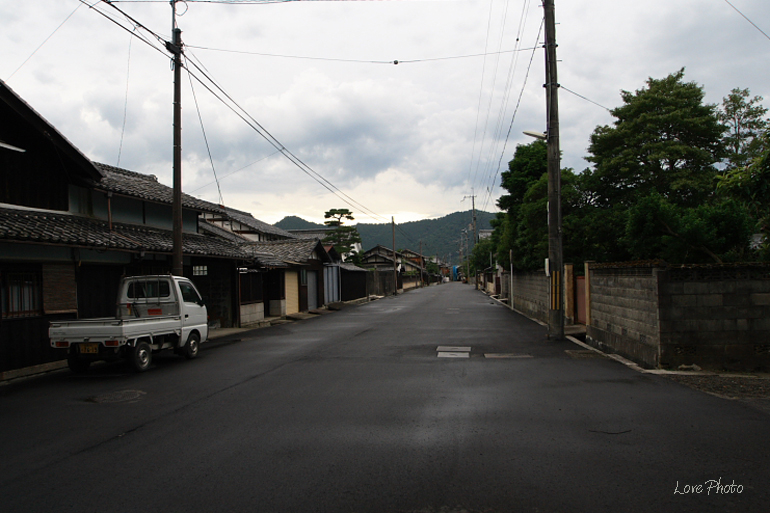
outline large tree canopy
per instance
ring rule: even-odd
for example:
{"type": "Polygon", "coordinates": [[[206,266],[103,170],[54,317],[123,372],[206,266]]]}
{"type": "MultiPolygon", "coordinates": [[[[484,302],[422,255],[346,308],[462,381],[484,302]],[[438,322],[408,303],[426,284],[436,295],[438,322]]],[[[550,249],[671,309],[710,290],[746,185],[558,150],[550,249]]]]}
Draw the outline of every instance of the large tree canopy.
{"type": "Polygon", "coordinates": [[[611,111],[616,120],[612,126],[598,126],[592,135],[587,160],[594,163],[593,178],[598,200],[610,204],[618,202],[630,205],[639,197],[656,192],[673,203],[690,206],[699,204],[712,193],[716,171],[715,165],[724,156],[724,146],[721,138],[726,128],[718,120],[716,106],[703,104],[704,92],[701,86],[691,82],[685,82],[683,69],[663,79],[648,79],[647,86],[635,92],[622,91],[623,105],[611,111]]]}
{"type": "MultiPolygon", "coordinates": [[[[577,175],[567,168],[561,171],[564,262],[613,261],[662,258],[672,263],[718,262],[756,259],[759,254],[751,252],[749,242],[757,229],[766,234],[770,220],[770,141],[760,97],[749,100],[748,90],[734,89],[721,109],[704,103],[703,87],[684,80],[684,69],[661,79],[650,78],[641,90],[620,93],[624,104],[610,112],[616,119],[612,126],[598,126],[592,134],[588,159],[595,166],[577,175]]],[[[506,172],[502,173],[502,187],[508,192],[497,201],[502,211],[494,223],[495,231],[491,240],[499,262],[524,271],[540,268],[548,252],[547,216],[547,150],[545,142],[537,141],[517,148],[506,172]]],[[[484,264],[481,254],[475,256],[480,266],[484,264]]]]}

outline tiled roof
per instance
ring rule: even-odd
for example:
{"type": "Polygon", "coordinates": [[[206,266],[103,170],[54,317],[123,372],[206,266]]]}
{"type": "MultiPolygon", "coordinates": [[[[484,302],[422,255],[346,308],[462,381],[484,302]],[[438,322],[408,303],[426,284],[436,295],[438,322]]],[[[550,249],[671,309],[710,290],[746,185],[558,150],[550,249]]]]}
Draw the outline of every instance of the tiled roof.
{"type": "Polygon", "coordinates": [[[292,235],[299,238],[308,239],[312,239],[316,238],[321,240],[328,236],[330,232],[334,231],[337,227],[330,227],[321,227],[309,229],[293,229],[289,231],[292,235]]]}
{"type": "Polygon", "coordinates": [[[227,207],[223,207],[226,214],[235,220],[254,229],[259,232],[285,237],[288,239],[296,239],[297,237],[287,231],[261,221],[255,218],[249,213],[227,207]]]}
{"type": "MultiPolygon", "coordinates": [[[[154,175],[146,175],[104,164],[96,163],[97,168],[104,174],[102,180],[92,182],[95,189],[164,204],[173,204],[173,188],[161,184],[154,175]]],[[[217,210],[211,208],[214,204],[200,200],[184,193],[182,197],[182,207],[201,211],[209,212],[217,210]]]]}
{"type": "Polygon", "coordinates": [[[217,225],[207,222],[202,218],[199,217],[198,222],[199,229],[204,233],[224,238],[232,242],[239,244],[243,244],[244,239],[236,234],[217,225]]]}
{"type": "MultiPolygon", "coordinates": [[[[102,171],[39,113],[33,109],[30,105],[13,91],[4,81],[0,80],[0,100],[39,132],[49,139],[60,151],[74,162],[78,171],[83,173],[83,178],[92,179],[99,179],[102,171]]],[[[8,120],[12,125],[14,121],[8,120]]]]}
{"type": "MultiPolygon", "coordinates": [[[[33,209],[22,209],[0,206],[0,241],[39,243],[128,251],[144,251],[164,253],[171,253],[173,248],[172,235],[171,231],[144,226],[118,223],[114,223],[111,231],[107,222],[78,215],[33,209]]],[[[189,255],[212,256],[236,258],[248,258],[239,245],[221,238],[195,234],[183,233],[183,253],[189,255]]]]}
{"type": "Polygon", "coordinates": [[[312,252],[319,248],[319,256],[326,261],[328,256],[318,240],[300,239],[260,242],[253,242],[248,244],[257,252],[273,254],[276,258],[284,262],[307,263],[310,259],[312,252]]]}
{"type": "Polygon", "coordinates": [[[340,265],[341,268],[348,271],[356,271],[367,272],[367,269],[362,268],[355,265],[356,264],[342,262],[340,265]]]}

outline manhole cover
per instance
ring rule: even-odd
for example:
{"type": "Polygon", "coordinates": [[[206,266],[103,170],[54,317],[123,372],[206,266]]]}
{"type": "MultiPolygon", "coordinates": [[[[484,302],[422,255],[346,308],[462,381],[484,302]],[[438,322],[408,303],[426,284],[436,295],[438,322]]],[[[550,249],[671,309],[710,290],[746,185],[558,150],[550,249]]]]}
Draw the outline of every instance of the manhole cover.
{"type": "Polygon", "coordinates": [[[100,404],[107,403],[136,402],[143,397],[147,393],[139,390],[126,390],[122,391],[118,391],[87,398],[86,401],[100,404]]]}

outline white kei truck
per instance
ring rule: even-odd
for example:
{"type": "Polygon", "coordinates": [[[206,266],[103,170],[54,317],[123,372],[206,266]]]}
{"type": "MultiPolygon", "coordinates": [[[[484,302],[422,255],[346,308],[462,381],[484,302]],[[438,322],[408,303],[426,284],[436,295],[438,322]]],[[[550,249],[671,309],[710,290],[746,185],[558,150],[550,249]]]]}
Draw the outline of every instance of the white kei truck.
{"type": "Polygon", "coordinates": [[[147,370],[151,365],[153,354],[166,349],[171,349],[189,359],[195,358],[199,352],[201,343],[208,339],[208,316],[205,304],[192,282],[187,278],[169,275],[123,277],[119,287],[116,317],[58,321],[51,321],[48,334],[53,348],[68,348],[68,365],[73,372],[84,373],[93,361],[127,359],[138,373],[147,370]]]}

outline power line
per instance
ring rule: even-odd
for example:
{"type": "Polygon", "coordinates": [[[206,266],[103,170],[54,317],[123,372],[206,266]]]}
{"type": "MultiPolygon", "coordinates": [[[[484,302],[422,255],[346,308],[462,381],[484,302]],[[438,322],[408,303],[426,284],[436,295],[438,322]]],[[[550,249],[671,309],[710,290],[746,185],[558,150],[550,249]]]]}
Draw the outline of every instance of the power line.
{"type": "MultiPolygon", "coordinates": [[[[279,153],[279,151],[277,150],[268,155],[261,158],[229,173],[222,175],[219,180],[223,180],[226,178],[251,166],[269,158],[279,153]]],[[[187,193],[191,194],[207,187],[213,184],[218,184],[218,182],[210,182],[187,193]]]]}
{"type": "Polygon", "coordinates": [[[188,77],[196,109],[201,127],[201,129],[208,154],[219,195],[220,205],[224,206],[225,204],[220,185],[218,180],[212,155],[206,134],[202,116],[193,84],[192,79],[189,73],[189,68],[185,68],[188,70],[188,77]]]}
{"type": "MultiPolygon", "coordinates": [[[[187,67],[188,74],[197,81],[224,105],[232,111],[297,167],[329,191],[351,207],[358,209],[365,215],[372,218],[387,221],[385,217],[369,209],[349,196],[291,152],[244,109],[206,72],[204,67],[197,64],[194,60],[186,59],[191,64],[205,77],[207,81],[225,97],[227,101],[187,67]]],[[[165,46],[167,42],[160,36],[120,9],[108,0],[101,0],[123,15],[129,21],[135,26],[134,31],[130,31],[123,25],[106,13],[90,5],[88,6],[109,20],[166,56],[165,52],[140,35],[135,33],[136,28],[140,28],[146,31],[165,46]]],[[[85,0],[79,0],[82,4],[86,4],[85,0]]]]}
{"type": "MultiPolygon", "coordinates": [[[[493,189],[501,168],[503,159],[514,121],[518,112],[531,69],[532,64],[534,59],[535,51],[531,54],[524,82],[522,85],[514,112],[512,116],[508,131],[495,175],[491,183],[491,188],[488,188],[488,192],[482,210],[485,210],[492,194],[493,189]]],[[[539,38],[544,25],[542,22],[537,37],[539,38]]]]}
{"type": "Polygon", "coordinates": [[[343,58],[305,56],[278,54],[272,54],[260,52],[240,50],[235,50],[216,48],[187,44],[186,47],[202,50],[228,53],[278,58],[309,60],[353,63],[364,64],[397,65],[460,59],[489,56],[530,50],[532,49],[524,49],[502,50],[495,52],[486,52],[482,53],[450,56],[429,58],[401,60],[403,59],[389,60],[347,59],[343,58]]]}
{"type": "MultiPolygon", "coordinates": [[[[507,80],[504,89],[503,99],[501,103],[496,129],[494,133],[493,141],[489,147],[486,168],[484,175],[485,177],[481,184],[491,179],[492,183],[487,188],[488,193],[494,186],[494,179],[492,175],[494,167],[494,155],[496,148],[494,141],[499,141],[501,138],[510,95],[514,72],[518,63],[517,54],[515,54],[511,62],[507,80]]],[[[522,6],[522,10],[517,37],[517,44],[520,44],[521,38],[524,28],[524,21],[530,4],[528,0],[525,0],[522,6]]],[[[531,50],[537,49],[537,44],[531,50]]],[[[474,178],[474,187],[477,184],[474,178]]],[[[539,40],[539,33],[536,40],[539,40]]]]}
{"type": "Polygon", "coordinates": [[[127,62],[126,82],[125,97],[123,113],[123,117],[120,141],[116,167],[120,167],[120,159],[121,159],[123,143],[125,132],[127,117],[128,96],[129,90],[130,69],[131,51],[132,43],[134,38],[133,35],[129,39],[128,55],[127,62]]]}
{"type": "Polygon", "coordinates": [[[66,23],[85,2],[81,1],[81,2],[56,28],[17,68],[17,69],[13,71],[6,81],[7,82],[38,52],[57,31],[66,23]]]}
{"type": "Polygon", "coordinates": [[[753,26],[761,33],[767,38],[770,39],[770,35],[769,35],[765,32],[750,19],[744,14],[728,0],[724,1],[737,12],[747,21],[753,26]]]}
{"type": "Polygon", "coordinates": [[[365,215],[372,218],[387,221],[385,217],[371,210],[352,198],[300,159],[290,151],[243,108],[199,66],[194,61],[187,59],[225,98],[221,96],[188,69],[188,73],[206,88],[216,98],[232,111],[298,168],[348,205],[359,210],[365,215]]]}
{"type": "Polygon", "coordinates": [[[561,89],[574,95],[575,96],[595,105],[600,107],[610,112],[612,110],[590,99],[571,90],[565,87],[561,84],[560,85],[560,89],[561,89]]]}

